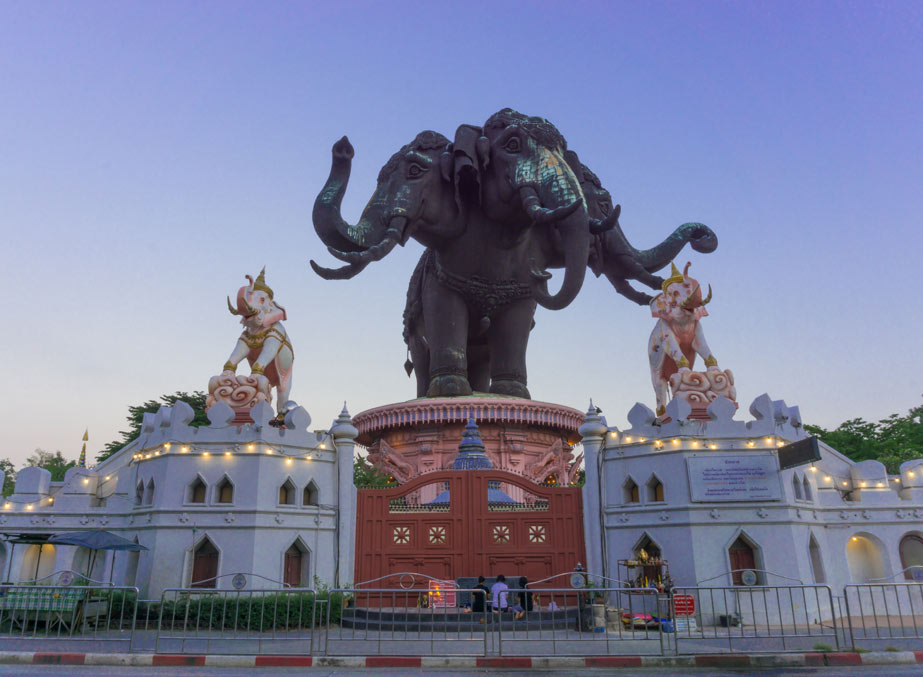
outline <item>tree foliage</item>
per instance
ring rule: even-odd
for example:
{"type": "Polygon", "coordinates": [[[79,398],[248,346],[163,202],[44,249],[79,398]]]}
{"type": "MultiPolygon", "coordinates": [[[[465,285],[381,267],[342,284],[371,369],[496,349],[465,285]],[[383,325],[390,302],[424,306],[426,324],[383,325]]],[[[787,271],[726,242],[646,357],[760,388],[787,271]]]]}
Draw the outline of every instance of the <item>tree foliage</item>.
{"type": "Polygon", "coordinates": [[[815,435],[835,449],[855,461],[875,459],[883,463],[891,474],[898,474],[900,465],[909,460],[923,457],[923,404],[909,410],[906,416],[894,414],[877,422],[868,422],[861,418],[847,420],[831,431],[818,426],[806,425],[805,430],[811,434],[815,435]]]}
{"type": "Polygon", "coordinates": [[[153,399],[139,405],[129,406],[127,420],[129,424],[129,429],[125,431],[120,431],[121,439],[115,440],[106,444],[96,457],[97,462],[103,461],[140,435],[143,417],[145,413],[155,413],[163,406],[172,406],[179,401],[184,401],[192,407],[195,415],[189,426],[198,427],[209,423],[205,411],[206,394],[200,390],[190,393],[178,391],[171,395],[163,395],[157,400],[153,399]]]}
{"type": "Polygon", "coordinates": [[[4,474],[4,478],[2,490],[2,496],[7,497],[13,493],[15,485],[15,468],[13,463],[8,459],[0,459],[0,469],[4,474]]]}
{"type": "Polygon", "coordinates": [[[371,464],[365,456],[357,456],[354,462],[354,482],[355,486],[365,488],[386,488],[399,485],[393,476],[384,473],[371,464]]]}
{"type": "Polygon", "coordinates": [[[43,468],[51,473],[51,481],[62,481],[67,470],[75,466],[76,460],[68,461],[60,451],[50,452],[37,448],[33,454],[27,459],[26,466],[33,466],[43,468]]]}

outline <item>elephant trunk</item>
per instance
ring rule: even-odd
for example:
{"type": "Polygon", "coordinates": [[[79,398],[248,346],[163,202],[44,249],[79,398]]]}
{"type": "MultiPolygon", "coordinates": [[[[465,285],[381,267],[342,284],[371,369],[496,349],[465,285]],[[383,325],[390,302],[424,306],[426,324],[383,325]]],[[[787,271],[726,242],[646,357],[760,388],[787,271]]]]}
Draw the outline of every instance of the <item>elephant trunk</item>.
{"type": "MultiPolygon", "coordinates": [[[[695,251],[703,253],[710,253],[716,249],[718,243],[716,234],[707,226],[701,223],[691,222],[683,224],[674,230],[672,234],[659,244],[647,250],[636,250],[636,260],[650,273],[654,273],[669,264],[688,242],[695,251]]],[[[617,235],[614,230],[603,237],[616,237],[620,235],[624,238],[620,231],[617,235]]]]}
{"type": "Polygon", "coordinates": [[[333,145],[331,171],[325,184],[315,201],[312,218],[316,232],[324,244],[341,251],[354,252],[361,251],[370,246],[367,242],[369,232],[373,230],[365,218],[365,212],[357,225],[353,226],[343,220],[340,212],[341,204],[349,179],[354,149],[345,135],[333,145]]]}
{"type": "Polygon", "coordinates": [[[558,310],[566,307],[574,300],[582,287],[585,276],[588,258],[590,239],[588,217],[585,208],[573,209],[568,205],[551,211],[565,210],[566,214],[554,223],[538,227],[556,228],[564,260],[564,279],[558,294],[550,295],[547,289],[547,281],[550,275],[537,267],[537,262],[533,259],[532,275],[535,279],[533,294],[538,304],[551,310],[558,310]]]}

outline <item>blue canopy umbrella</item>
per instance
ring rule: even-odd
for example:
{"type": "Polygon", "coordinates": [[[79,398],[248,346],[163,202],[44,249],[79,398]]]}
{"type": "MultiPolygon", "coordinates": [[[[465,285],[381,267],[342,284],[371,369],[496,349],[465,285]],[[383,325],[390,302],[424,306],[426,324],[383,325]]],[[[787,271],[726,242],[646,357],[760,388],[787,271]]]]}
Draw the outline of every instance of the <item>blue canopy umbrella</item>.
{"type": "MultiPolygon", "coordinates": [[[[126,551],[148,551],[147,547],[110,532],[100,529],[93,530],[55,534],[48,538],[47,543],[66,545],[71,545],[88,548],[93,551],[86,576],[90,579],[98,550],[126,551]]],[[[110,581],[112,576],[113,566],[110,570],[110,581]]]]}

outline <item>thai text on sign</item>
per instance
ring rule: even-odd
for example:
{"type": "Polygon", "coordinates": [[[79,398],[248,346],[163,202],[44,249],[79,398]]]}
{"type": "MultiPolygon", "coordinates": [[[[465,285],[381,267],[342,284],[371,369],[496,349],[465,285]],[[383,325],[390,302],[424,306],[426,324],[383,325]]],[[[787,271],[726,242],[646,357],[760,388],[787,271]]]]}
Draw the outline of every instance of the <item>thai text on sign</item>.
{"type": "Polygon", "coordinates": [[[429,597],[429,605],[431,608],[440,607],[454,608],[456,605],[456,584],[451,581],[442,581],[430,580],[428,593],[429,597]]]}
{"type": "Polygon", "coordinates": [[[695,615],[695,599],[693,595],[673,595],[673,613],[674,617],[687,617],[695,615]]]}

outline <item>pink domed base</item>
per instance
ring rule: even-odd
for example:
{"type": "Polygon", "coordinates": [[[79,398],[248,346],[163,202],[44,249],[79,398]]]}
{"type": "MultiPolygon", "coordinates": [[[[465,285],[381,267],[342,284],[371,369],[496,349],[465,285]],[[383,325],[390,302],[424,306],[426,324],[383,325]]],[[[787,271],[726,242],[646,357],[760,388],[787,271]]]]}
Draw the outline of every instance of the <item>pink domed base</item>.
{"type": "Polygon", "coordinates": [[[476,395],[471,397],[449,398],[425,398],[374,408],[355,415],[352,421],[359,431],[358,443],[368,447],[370,462],[402,483],[428,471],[451,469],[467,422],[472,418],[477,422],[488,455],[496,468],[518,473],[537,483],[549,482],[565,486],[575,481],[580,457],[575,459],[571,448],[581,439],[577,431],[584,419],[583,412],[561,405],[516,398],[476,395]]]}

